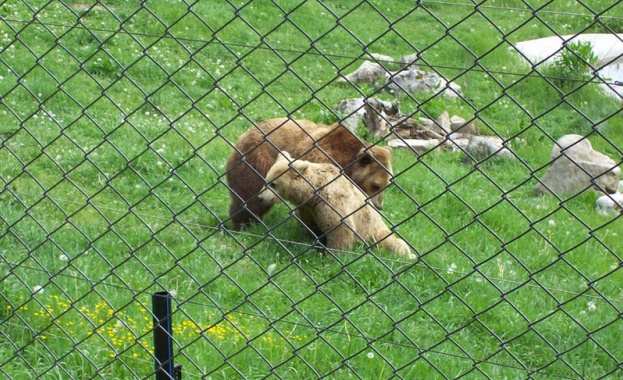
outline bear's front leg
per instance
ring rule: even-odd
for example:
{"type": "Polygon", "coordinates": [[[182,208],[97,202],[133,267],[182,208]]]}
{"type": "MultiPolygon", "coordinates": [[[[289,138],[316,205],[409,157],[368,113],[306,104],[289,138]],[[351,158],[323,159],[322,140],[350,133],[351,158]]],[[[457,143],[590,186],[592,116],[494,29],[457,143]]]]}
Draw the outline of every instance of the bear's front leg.
{"type": "Polygon", "coordinates": [[[355,235],[350,227],[343,223],[338,226],[334,228],[329,230],[326,234],[326,244],[327,248],[331,249],[342,250],[346,250],[353,246],[355,242],[355,235]]]}
{"type": "Polygon", "coordinates": [[[310,233],[317,237],[321,236],[323,233],[322,229],[317,225],[315,218],[315,213],[313,207],[309,206],[300,206],[295,209],[295,214],[299,222],[303,224],[310,233]]]}
{"type": "Polygon", "coordinates": [[[397,253],[402,256],[406,256],[409,259],[415,259],[418,257],[412,253],[410,246],[403,240],[398,238],[393,235],[389,235],[379,242],[379,246],[391,252],[397,253]]]}

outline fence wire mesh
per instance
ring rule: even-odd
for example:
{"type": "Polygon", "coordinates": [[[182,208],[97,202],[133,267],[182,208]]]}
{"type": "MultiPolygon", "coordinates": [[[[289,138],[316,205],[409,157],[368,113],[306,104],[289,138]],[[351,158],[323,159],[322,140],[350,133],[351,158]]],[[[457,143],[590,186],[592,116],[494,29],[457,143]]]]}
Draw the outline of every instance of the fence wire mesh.
{"type": "MultiPolygon", "coordinates": [[[[623,7],[618,0],[546,0],[425,1],[376,0],[76,1],[11,0],[0,3],[0,251],[0,373],[5,378],[79,379],[148,378],[155,377],[150,294],[167,290],[173,298],[174,359],[187,379],[436,378],[502,379],[507,378],[613,379],[623,377],[621,235],[619,178],[623,141],[618,64],[623,58],[623,7]],[[261,121],[283,116],[328,125],[340,121],[369,144],[364,155],[391,144],[392,183],[384,190],[383,222],[408,244],[416,259],[361,244],[328,250],[298,222],[296,208],[282,201],[259,222],[235,229],[229,214],[231,177],[227,182],[227,157],[241,149],[237,138],[261,121]],[[544,37],[559,37],[553,49],[545,40],[528,47],[520,42],[544,37]],[[572,140],[557,156],[551,150],[563,135],[572,140]]],[[[286,138],[287,149],[296,150],[309,135],[286,138]]],[[[358,184],[375,179],[379,173],[366,173],[358,184]]],[[[239,178],[237,187],[245,187],[249,178],[239,178]]]]}

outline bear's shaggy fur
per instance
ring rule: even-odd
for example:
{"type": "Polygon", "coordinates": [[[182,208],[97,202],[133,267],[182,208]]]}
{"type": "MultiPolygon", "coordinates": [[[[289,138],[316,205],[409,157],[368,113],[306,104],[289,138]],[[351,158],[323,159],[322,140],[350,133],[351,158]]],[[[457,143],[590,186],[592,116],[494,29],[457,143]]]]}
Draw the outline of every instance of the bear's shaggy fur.
{"type": "Polygon", "coordinates": [[[319,125],[310,121],[282,118],[268,120],[258,124],[240,136],[235,149],[227,161],[226,176],[231,198],[230,219],[235,228],[261,219],[271,206],[261,202],[257,196],[266,183],[264,179],[270,168],[275,162],[280,151],[287,150],[294,157],[318,163],[330,163],[338,165],[350,179],[366,193],[375,207],[381,210],[383,203],[383,190],[389,185],[392,175],[391,160],[392,148],[373,146],[360,139],[344,126],[337,124],[330,126],[319,125]]]}
{"type": "Polygon", "coordinates": [[[415,258],[406,242],[394,236],[384,223],[382,217],[376,209],[366,202],[366,195],[339,171],[336,166],[331,164],[319,164],[299,159],[293,161],[287,152],[282,152],[267,174],[266,180],[267,184],[259,195],[260,199],[267,204],[273,204],[284,200],[294,205],[299,216],[305,225],[314,227],[315,233],[326,238],[326,246],[330,249],[346,250],[356,242],[368,242],[412,259],[415,258]]]}

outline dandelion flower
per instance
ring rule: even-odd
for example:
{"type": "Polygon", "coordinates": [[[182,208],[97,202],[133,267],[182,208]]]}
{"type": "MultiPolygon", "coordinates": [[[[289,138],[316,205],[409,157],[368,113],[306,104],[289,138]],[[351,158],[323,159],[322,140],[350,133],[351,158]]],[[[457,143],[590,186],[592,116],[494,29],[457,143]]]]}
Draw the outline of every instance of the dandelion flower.
{"type": "Polygon", "coordinates": [[[369,359],[373,359],[375,356],[373,352],[369,352],[368,354],[367,352],[367,358],[369,359]]]}
{"type": "Polygon", "coordinates": [[[268,275],[271,276],[273,272],[274,272],[276,268],[276,264],[273,263],[268,266],[267,271],[268,275]]]}
{"type": "Polygon", "coordinates": [[[588,303],[587,301],[587,307],[588,311],[592,311],[596,310],[596,306],[594,302],[593,301],[589,301],[588,303]]]}
{"type": "Polygon", "coordinates": [[[448,269],[447,272],[449,274],[455,273],[453,272],[457,269],[457,265],[454,263],[452,263],[448,269]]]}

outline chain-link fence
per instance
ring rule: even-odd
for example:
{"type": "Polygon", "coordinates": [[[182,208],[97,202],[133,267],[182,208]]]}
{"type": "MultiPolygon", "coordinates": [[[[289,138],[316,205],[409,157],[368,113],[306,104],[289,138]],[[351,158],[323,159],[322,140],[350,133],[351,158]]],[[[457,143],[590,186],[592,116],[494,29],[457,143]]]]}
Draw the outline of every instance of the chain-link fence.
{"type": "MultiPolygon", "coordinates": [[[[617,0],[452,0],[3,1],[0,5],[0,372],[5,379],[162,378],[179,377],[172,369],[165,375],[155,364],[153,299],[170,294],[170,336],[174,339],[164,350],[181,366],[184,378],[622,378],[623,346],[621,243],[618,191],[623,142],[618,63],[623,52],[623,5],[617,0]],[[262,148],[276,154],[274,148],[335,163],[380,207],[379,191],[389,179],[378,163],[394,172],[383,193],[383,209],[377,217],[408,244],[411,256],[356,243],[340,246],[329,234],[333,229],[314,224],[310,202],[297,209],[291,202],[281,202],[264,214],[252,208],[258,177],[269,170],[255,165],[262,148]],[[269,143],[244,147],[237,139],[259,122],[284,116],[329,125],[341,120],[343,127],[319,133],[320,127],[307,126],[307,133],[263,131],[259,135],[269,143]],[[233,151],[245,156],[237,163],[226,163],[233,151]],[[230,200],[238,200],[230,218],[230,200]],[[243,227],[233,225],[264,217],[243,227]]],[[[363,207],[358,188],[334,192],[363,207]]],[[[373,225],[370,221],[356,229],[364,238],[373,225]]],[[[315,200],[339,208],[333,198],[315,200]]]]}

